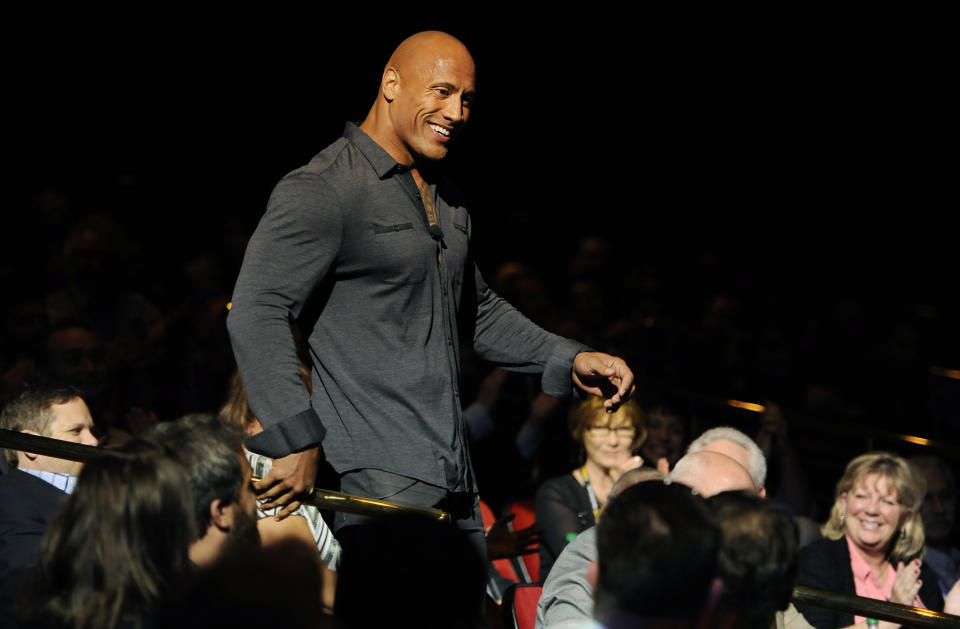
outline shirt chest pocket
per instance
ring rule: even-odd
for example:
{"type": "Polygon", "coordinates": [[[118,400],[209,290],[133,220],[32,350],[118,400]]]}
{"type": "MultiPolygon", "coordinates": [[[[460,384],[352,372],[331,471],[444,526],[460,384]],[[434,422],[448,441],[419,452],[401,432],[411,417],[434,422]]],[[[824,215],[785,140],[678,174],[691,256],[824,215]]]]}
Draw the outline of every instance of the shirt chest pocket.
{"type": "Polygon", "coordinates": [[[429,267],[432,241],[414,227],[412,222],[393,224],[373,224],[374,238],[373,265],[372,272],[384,282],[396,284],[418,284],[424,282],[429,267]]]}

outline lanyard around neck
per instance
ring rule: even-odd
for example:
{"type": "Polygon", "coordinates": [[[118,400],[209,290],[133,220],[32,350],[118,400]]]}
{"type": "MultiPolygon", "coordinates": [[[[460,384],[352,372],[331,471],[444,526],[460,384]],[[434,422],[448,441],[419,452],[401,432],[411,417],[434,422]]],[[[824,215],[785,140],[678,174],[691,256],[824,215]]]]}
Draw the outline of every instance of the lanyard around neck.
{"type": "Polygon", "coordinates": [[[586,463],[580,470],[584,483],[584,487],[587,492],[593,512],[595,523],[597,520],[600,509],[599,503],[594,489],[589,479],[586,463]]]}

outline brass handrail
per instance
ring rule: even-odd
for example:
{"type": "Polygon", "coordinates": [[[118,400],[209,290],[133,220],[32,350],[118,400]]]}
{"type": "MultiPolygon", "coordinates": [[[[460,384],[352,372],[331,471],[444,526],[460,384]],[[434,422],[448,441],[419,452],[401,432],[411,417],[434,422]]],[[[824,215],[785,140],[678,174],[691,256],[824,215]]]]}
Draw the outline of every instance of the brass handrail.
{"type": "MultiPolygon", "coordinates": [[[[313,488],[304,495],[300,495],[297,499],[304,503],[323,509],[368,516],[385,515],[404,513],[413,513],[425,516],[439,521],[448,523],[452,521],[449,513],[441,510],[404,505],[342,493],[337,491],[320,488],[313,488]]],[[[260,478],[252,477],[251,482],[260,482],[260,478]]]]}
{"type": "Polygon", "coordinates": [[[793,589],[792,602],[796,604],[809,605],[867,617],[920,627],[948,627],[956,629],[960,626],[960,617],[931,610],[874,599],[798,585],[793,589]]]}
{"type": "MultiPolygon", "coordinates": [[[[379,516],[400,513],[416,513],[443,522],[451,522],[450,514],[442,510],[420,508],[357,496],[320,488],[313,488],[308,494],[297,497],[301,502],[325,509],[367,516],[379,516]]],[[[99,456],[109,454],[109,450],[0,428],[0,447],[82,462],[87,462],[99,456]]],[[[260,481],[260,478],[252,478],[252,482],[260,481]]]]}

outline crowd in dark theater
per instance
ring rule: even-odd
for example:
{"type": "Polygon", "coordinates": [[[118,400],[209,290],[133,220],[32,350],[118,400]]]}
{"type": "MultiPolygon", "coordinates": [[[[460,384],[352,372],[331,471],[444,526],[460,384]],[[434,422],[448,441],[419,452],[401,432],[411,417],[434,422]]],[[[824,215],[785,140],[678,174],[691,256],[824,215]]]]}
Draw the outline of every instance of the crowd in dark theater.
{"type": "MultiPolygon", "coordinates": [[[[929,149],[893,119],[914,111],[895,86],[903,70],[869,33],[899,20],[821,8],[795,9],[794,73],[710,28],[690,46],[670,47],[682,31],[666,7],[646,16],[668,26],[586,42],[560,31],[525,35],[538,16],[521,10],[498,36],[461,9],[427,25],[408,15],[414,3],[396,3],[367,25],[335,2],[337,20],[243,19],[229,12],[184,12],[156,42],[128,35],[117,49],[72,30],[67,16],[50,19],[33,60],[10,75],[9,108],[22,123],[5,144],[6,206],[0,230],[0,629],[151,629],[226,626],[356,629],[798,629],[960,627],[960,527],[957,516],[960,439],[960,338],[946,248],[913,238],[908,224],[867,238],[872,218],[840,224],[851,205],[916,217],[914,202],[941,203],[929,149]],[[744,106],[731,93],[768,103],[758,76],[791,77],[795,117],[744,106]],[[643,61],[646,110],[635,109],[622,70],[643,61]],[[638,55],[632,47],[647,37],[666,53],[638,55]],[[272,32],[248,48],[241,33],[258,28],[272,32]],[[863,29],[828,26],[840,17],[863,21],[863,29]],[[892,178],[889,155],[911,155],[892,178]]],[[[908,66],[942,40],[915,36],[894,48],[908,66]]],[[[743,22],[724,15],[718,23],[744,36],[743,22]]]]}

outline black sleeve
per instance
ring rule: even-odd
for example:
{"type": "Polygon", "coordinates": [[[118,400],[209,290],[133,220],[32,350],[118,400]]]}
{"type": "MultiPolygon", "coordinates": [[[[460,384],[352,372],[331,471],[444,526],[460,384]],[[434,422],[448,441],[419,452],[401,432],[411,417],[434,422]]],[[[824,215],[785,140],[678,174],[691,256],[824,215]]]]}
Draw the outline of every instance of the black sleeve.
{"type": "Polygon", "coordinates": [[[944,600],[938,584],[938,579],[936,574],[932,568],[925,564],[922,564],[920,577],[922,584],[918,594],[927,609],[942,612],[944,607],[944,600]]]}
{"type": "Polygon", "coordinates": [[[538,527],[544,531],[540,545],[540,571],[541,579],[545,578],[550,568],[568,542],[567,537],[569,533],[579,533],[595,524],[594,517],[584,490],[570,474],[546,481],[538,490],[535,497],[536,521],[538,527]]]}
{"type": "MultiPolygon", "coordinates": [[[[800,550],[798,558],[799,568],[797,584],[836,592],[851,593],[845,586],[845,573],[851,572],[849,557],[845,560],[836,553],[835,542],[831,540],[819,540],[800,550]]],[[[818,629],[834,629],[848,626],[854,623],[854,615],[841,613],[819,607],[797,604],[797,609],[809,623],[818,629]]]]}

